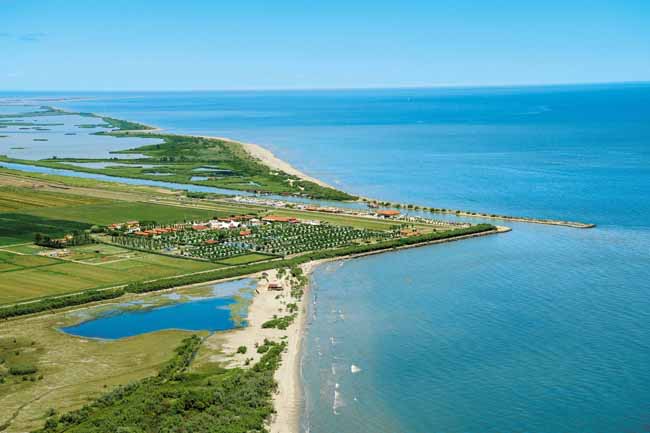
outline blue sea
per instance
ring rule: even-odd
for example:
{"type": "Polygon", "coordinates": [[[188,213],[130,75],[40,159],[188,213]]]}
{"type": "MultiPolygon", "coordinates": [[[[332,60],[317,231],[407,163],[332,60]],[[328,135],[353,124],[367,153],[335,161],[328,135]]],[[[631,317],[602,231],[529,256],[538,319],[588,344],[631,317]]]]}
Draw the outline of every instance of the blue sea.
{"type": "Polygon", "coordinates": [[[316,269],[309,298],[310,309],[302,366],[305,400],[301,427],[311,433],[369,432],[530,433],[591,432],[650,432],[650,84],[385,90],[77,94],[80,99],[58,105],[152,124],[178,132],[218,135],[262,144],[303,170],[352,193],[431,206],[597,223],[591,230],[509,223],[512,233],[328,264],[316,269]]]}

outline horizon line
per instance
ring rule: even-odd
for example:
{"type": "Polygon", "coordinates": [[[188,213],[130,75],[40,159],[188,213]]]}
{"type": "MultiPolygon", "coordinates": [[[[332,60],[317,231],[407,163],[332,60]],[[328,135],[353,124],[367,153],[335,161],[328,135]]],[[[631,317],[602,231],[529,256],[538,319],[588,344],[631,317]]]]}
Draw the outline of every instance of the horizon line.
{"type": "Polygon", "coordinates": [[[514,84],[510,83],[494,84],[444,84],[389,86],[343,87],[275,87],[209,88],[185,89],[181,88],[169,89],[24,89],[20,90],[12,89],[0,89],[0,92],[23,92],[27,93],[46,92],[99,92],[103,93],[116,92],[250,92],[257,91],[261,92],[286,91],[324,91],[367,90],[382,90],[437,89],[479,89],[502,88],[532,88],[581,86],[616,85],[641,85],[650,84],[650,80],[628,80],[624,81],[594,81],[572,82],[532,83],[514,84]]]}

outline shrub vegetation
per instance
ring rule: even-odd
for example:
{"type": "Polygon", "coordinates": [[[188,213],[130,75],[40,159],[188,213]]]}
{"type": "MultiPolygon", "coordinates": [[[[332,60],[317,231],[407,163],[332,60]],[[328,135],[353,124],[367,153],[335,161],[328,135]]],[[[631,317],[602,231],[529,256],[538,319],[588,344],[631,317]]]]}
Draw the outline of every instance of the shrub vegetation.
{"type": "Polygon", "coordinates": [[[196,335],[184,340],[174,356],[157,376],[149,378],[118,388],[76,411],[58,416],[51,416],[39,433],[58,433],[155,432],[178,433],[184,432],[201,433],[215,432],[230,433],[266,432],[265,422],[273,412],[271,397],[277,386],[272,375],[280,364],[282,352],[287,344],[267,341],[263,345],[266,349],[260,361],[251,368],[222,369],[216,367],[208,373],[187,372],[201,341],[196,335]]]}

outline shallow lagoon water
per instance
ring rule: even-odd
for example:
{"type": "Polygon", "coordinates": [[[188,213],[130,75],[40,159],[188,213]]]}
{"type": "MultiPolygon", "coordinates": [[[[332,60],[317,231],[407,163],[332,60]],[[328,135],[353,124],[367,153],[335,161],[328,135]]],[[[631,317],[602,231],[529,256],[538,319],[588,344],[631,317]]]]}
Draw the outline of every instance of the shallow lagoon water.
{"type": "MultiPolygon", "coordinates": [[[[76,325],[60,328],[63,332],[80,337],[106,339],[118,339],[156,331],[172,329],[192,331],[221,331],[231,329],[239,325],[232,318],[230,306],[236,302],[235,295],[250,299],[254,280],[245,279],[212,285],[210,296],[192,297],[186,299],[180,294],[175,292],[162,295],[166,300],[174,302],[169,305],[147,308],[146,300],[133,303],[123,304],[103,312],[98,317],[83,321],[76,325]],[[132,309],[136,305],[144,308],[132,309]]],[[[244,310],[242,317],[246,315],[244,310]]]]}
{"type": "MultiPolygon", "coordinates": [[[[113,152],[148,145],[161,143],[160,139],[127,137],[116,137],[100,135],[94,135],[92,133],[109,130],[101,127],[89,128],[79,128],[78,125],[102,123],[99,119],[91,118],[75,115],[58,115],[54,116],[20,117],[0,120],[33,123],[37,126],[8,126],[2,129],[2,135],[9,135],[0,142],[0,154],[15,158],[33,160],[50,158],[54,156],[61,158],[111,158],[116,156],[113,152]],[[40,125],[48,130],[39,131],[34,129],[40,125]],[[48,141],[34,141],[34,139],[44,140],[48,141]],[[21,146],[24,149],[14,149],[21,146]],[[72,133],[76,135],[65,135],[72,133]]],[[[120,154],[118,158],[127,159],[139,158],[141,155],[129,154],[120,154]]]]}
{"type": "Polygon", "coordinates": [[[66,162],[66,164],[82,167],[98,169],[111,168],[109,167],[126,168],[151,168],[156,167],[156,165],[146,164],[127,164],[115,162],[66,162]]]}
{"type": "MultiPolygon", "coordinates": [[[[158,187],[196,192],[202,192],[229,195],[234,196],[234,195],[250,197],[253,196],[259,196],[266,198],[305,203],[311,203],[326,206],[336,206],[365,209],[367,205],[357,202],[349,202],[345,203],[320,200],[314,200],[298,197],[272,195],[274,194],[260,195],[246,191],[225,189],[201,185],[179,183],[146,179],[130,178],[69,170],[38,166],[5,162],[0,162],[1,167],[35,173],[48,174],[99,180],[109,182],[116,182],[133,185],[138,185],[158,187]]],[[[249,185],[254,186],[259,185],[250,181],[249,185]]],[[[158,174],[148,173],[152,176],[158,174]]]]}
{"type": "Polygon", "coordinates": [[[181,190],[222,194],[231,194],[235,193],[239,195],[249,196],[254,194],[244,191],[237,191],[205,186],[189,184],[182,184],[178,183],[154,180],[131,178],[127,178],[116,176],[111,176],[93,173],[81,172],[70,170],[20,164],[4,162],[0,162],[0,167],[3,167],[35,173],[49,174],[98,180],[110,182],[118,182],[133,185],[139,185],[159,187],[181,190]]]}

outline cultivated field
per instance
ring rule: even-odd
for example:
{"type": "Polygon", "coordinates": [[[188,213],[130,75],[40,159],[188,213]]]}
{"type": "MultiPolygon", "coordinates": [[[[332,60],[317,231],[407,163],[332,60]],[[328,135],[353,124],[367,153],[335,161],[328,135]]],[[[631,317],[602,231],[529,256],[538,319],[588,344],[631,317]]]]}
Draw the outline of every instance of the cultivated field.
{"type": "Polygon", "coordinates": [[[13,212],[33,208],[65,207],[99,203],[103,201],[95,198],[39,190],[31,188],[24,188],[9,186],[0,187],[0,212],[13,212]]]}
{"type": "Polygon", "coordinates": [[[60,258],[54,258],[35,255],[27,255],[19,250],[27,251],[28,245],[16,246],[6,249],[0,249],[0,304],[12,303],[40,297],[80,291],[94,288],[109,287],[133,282],[149,280],[220,268],[219,264],[163,256],[98,244],[69,248],[70,254],[60,258]]]}
{"type": "Polygon", "coordinates": [[[46,191],[42,189],[12,186],[0,186],[0,246],[22,243],[33,241],[35,233],[41,233],[54,237],[60,237],[75,230],[83,230],[95,225],[103,225],[135,219],[153,221],[163,224],[187,221],[208,219],[214,216],[227,216],[232,214],[235,209],[227,207],[223,209],[216,207],[204,209],[178,204],[173,206],[151,203],[104,199],[61,192],[46,191]]]}
{"type": "Polygon", "coordinates": [[[82,230],[90,228],[91,224],[82,222],[63,220],[31,215],[26,213],[0,213],[0,246],[4,246],[22,243],[33,242],[35,233],[43,233],[53,237],[61,237],[75,230],[82,230]]]}
{"type": "Polygon", "coordinates": [[[223,213],[219,215],[218,211],[182,207],[178,206],[169,206],[147,203],[137,203],[121,201],[108,202],[110,203],[43,209],[35,209],[25,212],[30,215],[72,221],[103,225],[130,220],[145,220],[165,224],[187,221],[208,219],[214,216],[227,216],[223,213]]]}

